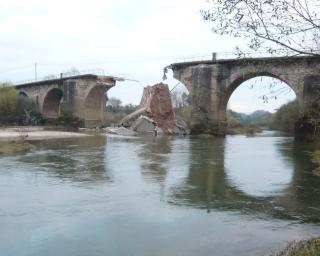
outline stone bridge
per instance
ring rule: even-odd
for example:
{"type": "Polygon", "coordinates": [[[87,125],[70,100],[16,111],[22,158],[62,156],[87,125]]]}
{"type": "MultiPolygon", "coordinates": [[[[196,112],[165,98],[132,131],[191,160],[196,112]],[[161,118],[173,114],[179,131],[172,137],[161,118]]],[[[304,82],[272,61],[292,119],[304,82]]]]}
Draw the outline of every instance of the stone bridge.
{"type": "Polygon", "coordinates": [[[106,93],[111,87],[115,86],[117,80],[120,81],[121,79],[109,76],[99,76],[91,74],[84,74],[86,75],[81,75],[41,81],[16,85],[19,94],[33,99],[37,106],[38,110],[46,120],[51,121],[58,119],[59,116],[71,116],[79,119],[85,127],[93,127],[104,124],[105,120],[106,97],[106,93]]]}
{"type": "Polygon", "coordinates": [[[249,79],[259,76],[267,76],[279,79],[292,88],[300,104],[301,110],[301,114],[305,112],[312,103],[320,99],[318,89],[320,89],[320,57],[314,57],[301,56],[297,57],[285,57],[257,58],[217,60],[177,63],[171,65],[165,68],[165,73],[168,68],[172,70],[175,78],[184,84],[191,95],[192,109],[191,131],[194,133],[208,133],[220,135],[224,135],[226,131],[226,108],[231,95],[239,85],[249,79]]]}

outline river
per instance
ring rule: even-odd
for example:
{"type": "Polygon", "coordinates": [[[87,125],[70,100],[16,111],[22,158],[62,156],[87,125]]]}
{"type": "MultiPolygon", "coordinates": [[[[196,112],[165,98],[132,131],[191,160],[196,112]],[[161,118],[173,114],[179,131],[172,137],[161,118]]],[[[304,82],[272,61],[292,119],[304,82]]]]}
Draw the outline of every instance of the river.
{"type": "Polygon", "coordinates": [[[313,166],[310,161],[307,149],[294,143],[293,139],[272,133],[264,133],[254,137],[239,135],[216,138],[206,136],[190,137],[159,137],[131,138],[98,136],[94,137],[31,142],[37,147],[24,154],[0,155],[0,255],[13,256],[66,255],[70,256],[121,255],[145,256],[198,255],[267,255],[284,247],[287,241],[306,238],[320,234],[320,177],[313,174],[313,166]]]}

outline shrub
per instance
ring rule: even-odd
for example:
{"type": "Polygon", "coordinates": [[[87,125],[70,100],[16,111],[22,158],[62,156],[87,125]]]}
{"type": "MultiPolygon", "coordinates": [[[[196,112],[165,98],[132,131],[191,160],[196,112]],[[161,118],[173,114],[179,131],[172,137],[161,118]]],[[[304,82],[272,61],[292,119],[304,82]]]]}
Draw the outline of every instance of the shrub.
{"type": "Polygon", "coordinates": [[[9,83],[0,83],[0,124],[4,125],[19,124],[38,124],[42,122],[42,118],[41,114],[37,110],[36,103],[31,99],[23,95],[19,95],[17,89],[9,83]]]}

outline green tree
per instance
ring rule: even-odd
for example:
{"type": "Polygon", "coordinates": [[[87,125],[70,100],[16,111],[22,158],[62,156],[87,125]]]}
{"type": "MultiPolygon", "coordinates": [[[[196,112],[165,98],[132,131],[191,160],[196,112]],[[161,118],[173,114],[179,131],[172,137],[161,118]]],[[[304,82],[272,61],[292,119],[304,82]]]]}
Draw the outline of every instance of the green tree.
{"type": "Polygon", "coordinates": [[[272,129],[279,130],[292,133],[293,132],[294,132],[296,122],[299,120],[299,104],[297,100],[288,103],[280,107],[278,111],[274,114],[271,126],[272,129]]]}
{"type": "Polygon", "coordinates": [[[7,112],[15,112],[16,110],[18,94],[15,88],[8,83],[4,83],[0,84],[0,110],[2,113],[7,112]]]}
{"type": "Polygon", "coordinates": [[[31,99],[23,95],[19,95],[17,89],[9,83],[0,83],[0,124],[37,124],[43,121],[40,113],[37,110],[35,102],[31,99]]]}
{"type": "Polygon", "coordinates": [[[0,86],[0,121],[1,123],[12,122],[16,117],[17,107],[18,97],[18,93],[16,89],[9,83],[1,83],[0,86]]]}
{"type": "Polygon", "coordinates": [[[113,97],[109,99],[108,98],[107,105],[107,111],[115,113],[123,111],[122,110],[122,103],[120,99],[113,97]]]}

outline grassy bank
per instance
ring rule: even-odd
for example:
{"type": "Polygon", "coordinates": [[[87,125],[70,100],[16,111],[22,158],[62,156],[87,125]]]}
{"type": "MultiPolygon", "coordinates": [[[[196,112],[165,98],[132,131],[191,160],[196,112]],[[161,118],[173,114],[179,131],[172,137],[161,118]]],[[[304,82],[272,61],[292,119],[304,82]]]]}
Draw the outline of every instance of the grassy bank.
{"type": "Polygon", "coordinates": [[[301,242],[291,242],[284,250],[277,254],[275,255],[278,256],[320,256],[320,238],[312,238],[312,239],[300,241],[301,242]]]}
{"type": "Polygon", "coordinates": [[[0,141],[0,155],[3,154],[11,154],[25,152],[31,149],[35,148],[35,146],[24,140],[14,140],[10,141],[0,141]]]}

